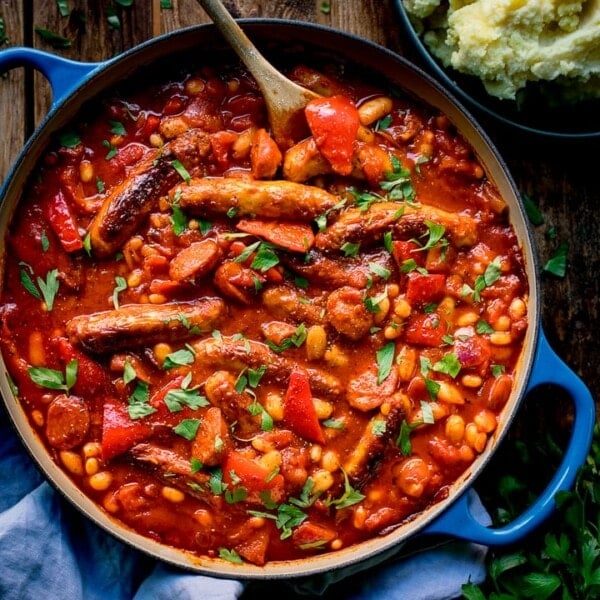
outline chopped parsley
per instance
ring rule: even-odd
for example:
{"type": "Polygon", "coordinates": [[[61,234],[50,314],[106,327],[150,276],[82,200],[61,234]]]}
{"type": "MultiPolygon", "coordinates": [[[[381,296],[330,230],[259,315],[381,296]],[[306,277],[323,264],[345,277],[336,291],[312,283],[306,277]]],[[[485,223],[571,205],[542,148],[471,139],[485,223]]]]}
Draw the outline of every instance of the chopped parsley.
{"type": "Polygon", "coordinates": [[[385,379],[389,376],[394,359],[395,349],[395,342],[389,342],[376,352],[376,358],[378,369],[377,380],[377,384],[381,385],[385,379]]]}
{"type": "Polygon", "coordinates": [[[45,388],[56,390],[63,390],[68,395],[71,389],[75,384],[77,380],[78,367],[78,363],[77,359],[73,359],[66,365],[64,375],[61,371],[44,367],[28,367],[28,373],[30,378],[35,384],[45,388]]]}
{"type": "Polygon", "coordinates": [[[395,156],[391,155],[390,159],[392,166],[392,171],[385,172],[385,180],[379,183],[382,190],[386,192],[390,200],[398,201],[405,200],[412,203],[415,200],[416,194],[411,181],[411,175],[409,170],[402,167],[400,160],[395,156]]]}

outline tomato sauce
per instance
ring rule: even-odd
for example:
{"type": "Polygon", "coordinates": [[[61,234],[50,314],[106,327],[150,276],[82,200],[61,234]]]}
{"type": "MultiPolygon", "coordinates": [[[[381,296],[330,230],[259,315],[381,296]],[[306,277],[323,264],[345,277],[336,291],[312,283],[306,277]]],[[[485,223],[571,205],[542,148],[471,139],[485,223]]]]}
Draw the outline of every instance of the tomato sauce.
{"type": "Polygon", "coordinates": [[[270,136],[264,103],[254,80],[239,66],[200,68],[175,77],[123,87],[88,105],[45,153],[20,203],[8,232],[0,310],[2,353],[19,402],[53,459],[100,508],[127,527],[161,543],[197,554],[262,565],[346,548],[397,527],[445,496],[449,487],[484,450],[509,397],[527,323],[528,290],[522,254],[505,205],[471,149],[444,115],[376,84],[301,65],[289,70],[290,77],[326,96],[308,107],[306,136],[282,147],[270,136]]]}

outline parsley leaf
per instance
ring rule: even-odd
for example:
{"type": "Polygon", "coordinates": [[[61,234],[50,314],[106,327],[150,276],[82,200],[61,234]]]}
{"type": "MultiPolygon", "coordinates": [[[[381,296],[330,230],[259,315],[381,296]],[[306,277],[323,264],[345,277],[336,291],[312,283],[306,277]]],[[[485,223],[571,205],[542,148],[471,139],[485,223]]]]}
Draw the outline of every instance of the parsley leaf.
{"type": "Polygon", "coordinates": [[[385,379],[389,376],[394,359],[395,349],[395,342],[389,342],[376,352],[376,360],[378,367],[377,384],[381,385],[385,379]]]}
{"type": "Polygon", "coordinates": [[[43,367],[28,367],[28,373],[30,378],[35,384],[45,388],[56,390],[63,390],[68,395],[71,389],[75,384],[77,379],[78,365],[77,359],[73,359],[66,365],[64,374],[60,371],[54,369],[43,367]]]}
{"type": "Polygon", "coordinates": [[[543,271],[551,274],[557,277],[563,278],[566,274],[567,258],[569,247],[568,242],[563,242],[558,247],[551,258],[546,263],[543,268],[543,271]]]}

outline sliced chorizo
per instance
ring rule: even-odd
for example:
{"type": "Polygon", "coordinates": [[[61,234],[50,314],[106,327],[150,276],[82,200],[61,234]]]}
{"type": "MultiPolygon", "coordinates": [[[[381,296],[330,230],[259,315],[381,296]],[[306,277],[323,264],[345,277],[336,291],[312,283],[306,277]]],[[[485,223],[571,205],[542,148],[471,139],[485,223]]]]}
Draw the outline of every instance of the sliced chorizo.
{"type": "Polygon", "coordinates": [[[49,442],[53,447],[62,450],[69,450],[81,444],[86,438],[90,424],[90,414],[86,404],[79,396],[61,394],[52,401],[48,408],[46,422],[46,435],[49,442]]]}

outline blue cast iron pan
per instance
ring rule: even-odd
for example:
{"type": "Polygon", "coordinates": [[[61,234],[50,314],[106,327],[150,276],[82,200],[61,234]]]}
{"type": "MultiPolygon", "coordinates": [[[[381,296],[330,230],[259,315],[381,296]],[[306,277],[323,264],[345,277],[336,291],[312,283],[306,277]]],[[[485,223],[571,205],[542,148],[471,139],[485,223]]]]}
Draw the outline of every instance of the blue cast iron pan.
{"type": "MultiPolygon", "coordinates": [[[[218,559],[199,558],[140,536],[116,522],[80,492],[48,456],[41,442],[32,431],[4,375],[0,376],[0,390],[12,421],[30,454],[52,484],[89,518],[119,539],[156,558],[181,567],[212,576],[249,579],[296,577],[351,572],[365,568],[397,552],[408,540],[441,534],[487,545],[509,544],[521,540],[547,519],[554,509],[554,494],[572,487],[578,469],[588,455],[595,418],[594,401],[585,384],[551,349],[541,328],[538,268],[533,242],[518,192],[504,162],[480,126],[452,94],[422,71],[401,57],[376,44],[342,32],[316,25],[273,19],[248,19],[239,21],[247,33],[268,58],[276,48],[298,52],[299,58],[307,48],[327,56],[339,57],[380,75],[398,87],[446,113],[477,153],[489,176],[496,184],[509,207],[511,219],[524,253],[530,289],[529,324],[515,388],[505,408],[499,425],[487,448],[451,489],[448,497],[421,513],[409,523],[384,536],[338,552],[296,561],[270,563],[265,566],[237,565],[218,559]],[[553,384],[565,390],[574,405],[574,419],[571,437],[560,467],[536,502],[516,520],[500,528],[490,528],[478,522],[471,512],[469,492],[475,479],[487,465],[529,392],[544,384],[553,384]]],[[[45,75],[52,86],[53,102],[47,115],[23,148],[0,191],[0,255],[4,256],[4,237],[25,184],[52,137],[72,120],[82,105],[129,78],[141,69],[171,61],[174,69],[178,69],[185,55],[201,58],[204,52],[214,56],[226,51],[224,43],[212,25],[202,25],[161,36],[105,62],[90,64],[69,61],[51,54],[23,47],[11,48],[0,52],[0,71],[20,66],[33,67],[45,75]]]]}

